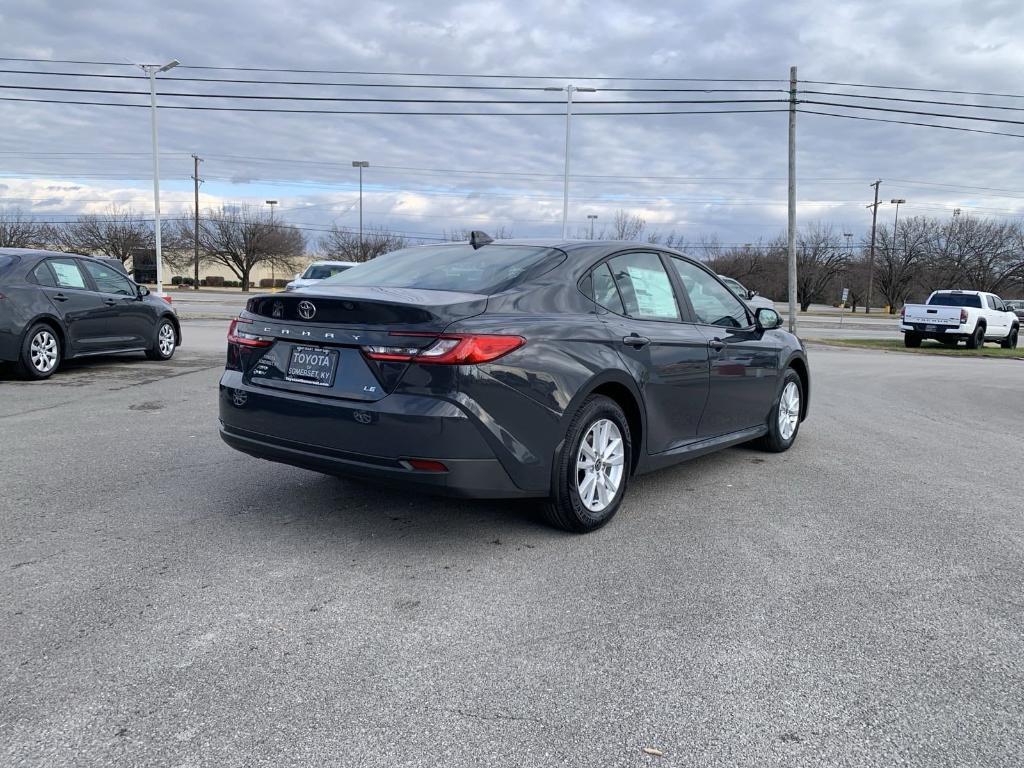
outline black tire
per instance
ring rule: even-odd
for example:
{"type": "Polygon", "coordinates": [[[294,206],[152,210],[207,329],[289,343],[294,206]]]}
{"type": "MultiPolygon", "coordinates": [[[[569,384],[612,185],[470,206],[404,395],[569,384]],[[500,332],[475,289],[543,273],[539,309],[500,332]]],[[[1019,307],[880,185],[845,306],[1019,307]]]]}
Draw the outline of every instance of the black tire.
{"type": "Polygon", "coordinates": [[[544,505],[545,520],[553,526],[569,531],[583,533],[595,530],[606,524],[616,513],[626,492],[632,464],[632,444],[628,421],[622,409],[613,399],[600,395],[592,395],[585,401],[572,419],[562,449],[557,457],[551,498],[544,505]],[[597,511],[591,510],[584,502],[581,493],[577,460],[583,442],[592,428],[603,420],[608,420],[616,426],[620,434],[622,443],[622,471],[619,483],[608,505],[597,511]]]}
{"type": "Polygon", "coordinates": [[[177,343],[177,332],[173,323],[168,318],[162,318],[157,326],[156,332],[152,346],[146,350],[146,355],[148,359],[161,361],[168,360],[173,356],[177,343]],[[168,345],[168,338],[171,340],[168,345]]]}
{"type": "Polygon", "coordinates": [[[966,344],[968,349],[977,349],[984,346],[986,329],[985,326],[979,324],[976,328],[975,332],[968,338],[966,344]]]}
{"type": "Polygon", "coordinates": [[[764,450],[777,453],[786,451],[792,446],[798,434],[800,426],[804,400],[803,383],[798,373],[790,367],[785,374],[776,399],[769,416],[768,425],[768,433],[757,442],[758,446],[764,450]],[[782,432],[780,422],[780,410],[782,406],[783,394],[791,384],[795,384],[798,395],[798,415],[792,432],[787,439],[782,432]]]}
{"type": "Polygon", "coordinates": [[[23,379],[40,380],[48,378],[59,368],[63,360],[63,351],[60,335],[53,326],[46,323],[37,323],[30,327],[23,338],[17,368],[18,373],[23,379]]]}
{"type": "Polygon", "coordinates": [[[906,332],[904,335],[904,343],[906,348],[920,348],[922,341],[922,337],[916,333],[906,332]]]}
{"type": "Polygon", "coordinates": [[[1016,349],[1018,344],[1019,327],[1015,325],[1011,329],[1006,338],[1000,342],[1001,347],[1005,349],[1016,349]]]}

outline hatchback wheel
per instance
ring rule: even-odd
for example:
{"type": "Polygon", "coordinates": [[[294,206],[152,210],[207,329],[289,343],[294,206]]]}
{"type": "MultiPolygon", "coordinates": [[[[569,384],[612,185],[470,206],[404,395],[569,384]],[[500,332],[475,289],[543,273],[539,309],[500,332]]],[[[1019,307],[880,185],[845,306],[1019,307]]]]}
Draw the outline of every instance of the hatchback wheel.
{"type": "Polygon", "coordinates": [[[800,377],[791,367],[786,373],[780,395],[769,417],[768,432],[761,440],[761,447],[772,452],[783,452],[793,444],[799,430],[803,391],[800,377]]]}
{"type": "Polygon", "coordinates": [[[553,494],[545,509],[547,519],[553,526],[576,532],[592,531],[607,523],[618,510],[627,487],[631,463],[631,438],[627,420],[621,408],[612,399],[595,394],[587,399],[573,419],[557,464],[553,494]]]}
{"type": "Polygon", "coordinates": [[[155,360],[168,360],[173,356],[176,346],[177,336],[173,323],[165,319],[158,325],[156,337],[153,347],[146,352],[147,358],[155,360]]]}
{"type": "Polygon", "coordinates": [[[60,340],[51,326],[40,322],[30,328],[23,341],[20,359],[18,365],[18,370],[20,374],[29,379],[45,379],[53,374],[59,366],[62,358],[62,352],[60,340]]]}

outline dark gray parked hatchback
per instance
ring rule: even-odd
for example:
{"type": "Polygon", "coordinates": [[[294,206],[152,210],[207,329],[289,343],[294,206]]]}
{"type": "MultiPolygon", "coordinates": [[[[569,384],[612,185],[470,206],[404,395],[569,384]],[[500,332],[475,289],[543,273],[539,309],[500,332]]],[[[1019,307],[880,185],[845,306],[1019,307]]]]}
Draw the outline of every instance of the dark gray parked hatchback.
{"type": "Polygon", "coordinates": [[[809,403],[809,369],[801,341],[779,327],[782,320],[773,309],[749,310],[712,271],[680,253],[651,245],[624,242],[496,241],[475,232],[471,242],[410,248],[390,253],[297,292],[253,297],[229,331],[226,369],[220,383],[221,436],[234,448],[259,457],[333,474],[362,476],[438,492],[475,497],[536,497],[543,500],[550,523],[572,531],[590,531],[606,523],[617,512],[631,476],[753,439],[770,451],[785,451],[795,440],[809,403]]]}
{"type": "Polygon", "coordinates": [[[41,380],[53,374],[65,359],[137,350],[156,360],[168,360],[181,342],[180,324],[171,305],[130,280],[124,272],[110,265],[107,260],[72,254],[30,249],[1,248],[0,253],[0,361],[15,362],[23,377],[41,380]]]}

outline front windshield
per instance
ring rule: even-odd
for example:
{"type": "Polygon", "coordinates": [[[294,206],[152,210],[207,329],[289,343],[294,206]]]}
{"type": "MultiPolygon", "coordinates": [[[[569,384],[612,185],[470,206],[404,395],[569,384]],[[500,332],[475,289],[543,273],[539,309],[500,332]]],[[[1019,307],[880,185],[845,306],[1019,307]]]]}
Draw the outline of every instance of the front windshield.
{"type": "Polygon", "coordinates": [[[322,280],[344,271],[350,269],[350,265],[319,265],[315,264],[309,266],[302,276],[302,279],[307,279],[322,280]]]}
{"type": "Polygon", "coordinates": [[[326,280],[324,285],[342,285],[411,288],[442,290],[489,294],[511,287],[528,273],[534,275],[543,273],[564,259],[564,253],[550,247],[517,245],[489,245],[475,250],[470,244],[461,244],[411,247],[380,256],[326,280]]]}
{"type": "Polygon", "coordinates": [[[746,289],[739,282],[734,279],[730,278],[722,278],[726,285],[737,294],[742,294],[746,292],[746,289]]]}

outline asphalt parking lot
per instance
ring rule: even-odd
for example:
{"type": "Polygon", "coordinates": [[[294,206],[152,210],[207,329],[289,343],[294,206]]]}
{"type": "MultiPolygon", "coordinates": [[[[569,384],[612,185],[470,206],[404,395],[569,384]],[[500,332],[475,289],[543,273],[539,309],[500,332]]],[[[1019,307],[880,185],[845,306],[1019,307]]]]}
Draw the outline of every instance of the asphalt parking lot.
{"type": "Polygon", "coordinates": [[[416,496],[250,459],[225,447],[217,435],[215,388],[222,366],[224,321],[192,320],[185,323],[185,345],[168,365],[135,356],[74,363],[45,383],[24,383],[0,372],[0,648],[0,764],[7,766],[505,766],[1019,766],[1024,748],[1024,398],[1024,362],[811,348],[812,414],[792,451],[776,456],[741,447],[636,480],[619,516],[603,530],[581,538],[544,527],[525,503],[456,501],[416,496]]]}

